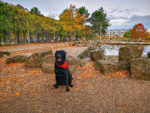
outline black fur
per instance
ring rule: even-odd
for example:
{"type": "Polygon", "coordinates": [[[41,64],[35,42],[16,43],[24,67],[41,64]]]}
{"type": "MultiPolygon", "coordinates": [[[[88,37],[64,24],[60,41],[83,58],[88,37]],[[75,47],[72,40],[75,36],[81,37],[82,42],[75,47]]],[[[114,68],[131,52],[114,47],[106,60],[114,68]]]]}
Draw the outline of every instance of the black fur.
{"type": "Polygon", "coordinates": [[[56,51],[55,56],[56,59],[55,60],[55,66],[54,73],[55,71],[56,84],[54,84],[54,87],[57,88],[60,86],[58,85],[66,85],[66,91],[69,91],[69,86],[72,87],[73,87],[72,82],[72,75],[71,75],[68,67],[68,65],[66,69],[63,68],[58,66],[57,64],[56,66],[56,62],[57,63],[60,65],[64,64],[64,63],[66,59],[66,52],[62,50],[58,50],[60,51],[56,51]],[[59,58],[63,59],[59,62],[57,60],[59,58]]]}

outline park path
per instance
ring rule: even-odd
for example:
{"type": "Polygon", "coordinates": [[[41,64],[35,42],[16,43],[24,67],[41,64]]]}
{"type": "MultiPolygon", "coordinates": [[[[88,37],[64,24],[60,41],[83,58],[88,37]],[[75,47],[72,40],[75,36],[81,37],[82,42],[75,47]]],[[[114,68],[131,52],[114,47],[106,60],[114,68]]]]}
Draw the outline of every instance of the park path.
{"type": "Polygon", "coordinates": [[[82,47],[72,46],[71,43],[52,43],[48,44],[31,44],[16,46],[8,46],[2,47],[1,46],[0,51],[7,51],[11,52],[11,56],[20,55],[29,55],[29,56],[33,53],[43,51],[52,49],[53,55],[56,51],[57,50],[65,50],[67,54],[67,56],[72,56],[76,57],[86,49],[88,48],[86,47],[82,47]]]}
{"type": "Polygon", "coordinates": [[[74,87],[70,89],[70,92],[66,92],[64,86],[60,87],[57,89],[53,88],[53,84],[55,83],[55,77],[53,74],[43,73],[41,69],[35,68],[30,69],[23,66],[23,64],[12,64],[17,66],[13,68],[11,64],[7,65],[7,69],[11,67],[14,70],[4,70],[8,75],[0,78],[0,112],[3,113],[150,113],[150,83],[149,81],[135,80],[130,79],[128,76],[123,76],[124,72],[121,76],[105,76],[93,70],[93,66],[92,62],[86,64],[86,65],[83,69],[79,69],[76,73],[73,74],[73,83],[74,87]]]}
{"type": "MultiPolygon", "coordinates": [[[[66,92],[63,86],[56,89],[52,87],[55,82],[55,78],[54,74],[45,73],[39,68],[28,68],[24,66],[24,63],[17,63],[7,64],[5,63],[6,59],[5,57],[2,58],[0,58],[0,66],[2,66],[2,70],[0,72],[0,113],[150,113],[150,82],[141,80],[134,80],[130,78],[128,73],[125,71],[118,72],[118,74],[108,75],[103,75],[95,70],[93,66],[93,62],[87,62],[84,67],[77,67],[77,71],[71,75],[73,76],[73,83],[74,87],[70,89],[70,92],[66,92]]],[[[60,46],[52,49],[54,53],[58,49],[65,49],[69,55],[77,55],[79,51],[83,51],[84,48],[73,47],[66,45],[60,44],[60,46]]],[[[48,51],[50,45],[42,46],[42,49],[38,48],[30,50],[26,50],[12,51],[11,54],[13,55],[31,53],[47,49],[48,51]]],[[[9,48],[10,50],[14,48],[9,48]]]]}
{"type": "Polygon", "coordinates": [[[68,43],[45,43],[41,44],[30,44],[18,45],[14,46],[16,45],[10,46],[4,46],[0,47],[0,51],[6,51],[10,52],[21,51],[31,50],[35,50],[39,49],[40,50],[46,48],[51,48],[52,49],[53,48],[62,47],[66,45],[68,45],[68,43]]]}

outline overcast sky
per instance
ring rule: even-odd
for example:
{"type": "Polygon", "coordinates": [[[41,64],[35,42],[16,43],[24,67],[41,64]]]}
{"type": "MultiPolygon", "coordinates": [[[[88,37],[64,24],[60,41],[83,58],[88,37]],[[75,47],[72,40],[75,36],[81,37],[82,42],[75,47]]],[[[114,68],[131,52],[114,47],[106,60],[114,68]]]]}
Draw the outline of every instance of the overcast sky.
{"type": "Polygon", "coordinates": [[[15,5],[19,4],[23,6],[29,10],[33,7],[38,7],[42,14],[46,15],[45,16],[49,15],[58,16],[64,9],[69,8],[70,4],[74,5],[78,8],[82,6],[85,6],[88,10],[91,13],[100,8],[102,6],[107,14],[107,16],[110,21],[111,25],[108,29],[131,29],[135,24],[142,23],[145,27],[147,29],[150,31],[150,0],[1,0],[3,1],[14,4],[15,5]]]}

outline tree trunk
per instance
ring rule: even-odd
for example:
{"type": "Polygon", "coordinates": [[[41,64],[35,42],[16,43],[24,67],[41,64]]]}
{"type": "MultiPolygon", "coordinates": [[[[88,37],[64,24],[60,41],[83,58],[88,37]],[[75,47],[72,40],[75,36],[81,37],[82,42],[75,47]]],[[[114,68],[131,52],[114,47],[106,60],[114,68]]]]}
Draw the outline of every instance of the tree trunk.
{"type": "Polygon", "coordinates": [[[76,32],[76,41],[78,41],[78,32],[76,32]]]}
{"type": "Polygon", "coordinates": [[[2,46],[2,40],[0,36],[0,46],[2,46]]]}
{"type": "Polygon", "coordinates": [[[26,34],[26,32],[23,32],[23,43],[27,43],[26,34]]]}
{"type": "Polygon", "coordinates": [[[7,35],[6,44],[9,45],[11,45],[10,32],[8,30],[7,35]]]}
{"type": "Polygon", "coordinates": [[[41,35],[42,39],[42,42],[44,42],[44,30],[42,28],[42,37],[41,35]]]}
{"type": "Polygon", "coordinates": [[[49,42],[49,32],[46,32],[46,42],[49,42]]]}
{"type": "Polygon", "coordinates": [[[58,40],[58,35],[56,33],[55,38],[55,42],[59,41],[58,40]]]}
{"type": "Polygon", "coordinates": [[[17,31],[16,36],[16,44],[19,44],[20,43],[20,39],[19,36],[19,34],[20,36],[19,31],[17,31]]]}
{"type": "Polygon", "coordinates": [[[6,45],[6,41],[7,33],[8,32],[4,31],[4,38],[3,39],[4,45],[6,45]]]}
{"type": "Polygon", "coordinates": [[[38,44],[39,40],[39,36],[37,30],[36,32],[36,41],[38,44]]]}
{"type": "Polygon", "coordinates": [[[63,40],[64,42],[67,41],[66,37],[63,37],[63,40]]]}
{"type": "Polygon", "coordinates": [[[29,43],[33,43],[32,34],[33,33],[29,32],[29,43]]]}

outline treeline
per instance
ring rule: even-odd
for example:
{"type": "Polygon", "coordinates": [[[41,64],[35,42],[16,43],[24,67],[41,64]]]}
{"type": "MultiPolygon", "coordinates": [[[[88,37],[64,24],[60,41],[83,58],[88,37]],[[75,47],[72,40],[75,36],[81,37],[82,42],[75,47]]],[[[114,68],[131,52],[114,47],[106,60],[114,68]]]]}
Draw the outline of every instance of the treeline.
{"type": "Polygon", "coordinates": [[[101,8],[97,10],[89,17],[89,15],[88,11],[85,7],[81,7],[77,9],[75,6],[71,5],[70,4],[70,8],[64,10],[59,16],[60,19],[58,20],[43,16],[38,9],[38,8],[34,7],[29,11],[22,6],[20,5],[13,5],[6,3],[0,1],[0,45],[7,45],[14,44],[40,42],[50,42],[51,40],[56,41],[61,40],[59,41],[77,40],[83,37],[90,38],[94,37],[92,36],[100,33],[104,34],[106,30],[109,25],[109,21],[106,14],[103,9],[104,8],[101,8]],[[101,32],[99,29],[100,25],[101,27],[101,32]],[[86,24],[86,23],[90,23],[91,25],[86,24]]]}

